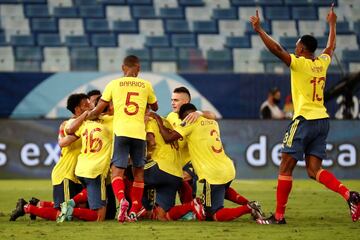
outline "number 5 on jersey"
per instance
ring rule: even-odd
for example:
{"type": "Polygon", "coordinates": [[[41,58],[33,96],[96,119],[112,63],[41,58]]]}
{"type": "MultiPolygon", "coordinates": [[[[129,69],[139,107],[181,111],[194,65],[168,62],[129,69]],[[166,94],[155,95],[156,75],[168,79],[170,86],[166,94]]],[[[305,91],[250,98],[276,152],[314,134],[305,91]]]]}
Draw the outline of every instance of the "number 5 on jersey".
{"type": "Polygon", "coordinates": [[[128,92],[127,95],[126,100],[126,104],[125,102],[126,107],[124,108],[124,112],[128,115],[136,115],[138,113],[139,109],[139,105],[135,101],[130,98],[134,96],[139,96],[139,93],[137,92],[128,92]]]}

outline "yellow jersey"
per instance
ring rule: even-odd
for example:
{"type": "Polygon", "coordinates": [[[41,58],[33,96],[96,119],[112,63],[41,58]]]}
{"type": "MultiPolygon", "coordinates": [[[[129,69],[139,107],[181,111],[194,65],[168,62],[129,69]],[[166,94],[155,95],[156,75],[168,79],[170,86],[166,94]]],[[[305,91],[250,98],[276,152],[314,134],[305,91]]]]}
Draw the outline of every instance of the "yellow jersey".
{"type": "MultiPolygon", "coordinates": [[[[182,178],[183,174],[182,167],[183,167],[182,162],[180,159],[179,146],[178,148],[177,142],[170,144],[166,144],[160,132],[159,128],[155,119],[150,118],[146,125],[146,129],[147,133],[151,133],[154,134],[156,144],[155,148],[152,153],[151,158],[153,160],[156,162],[161,170],[174,176],[182,178]]],[[[171,129],[170,124],[166,120],[162,122],[164,122],[164,126],[171,129]]]]}
{"type": "Polygon", "coordinates": [[[328,118],[329,116],[324,105],[324,91],[326,80],[326,72],[332,58],[326,54],[322,54],[314,60],[301,57],[297,57],[293,54],[290,54],[291,58],[290,71],[291,69],[291,84],[292,98],[294,109],[294,114],[293,119],[299,116],[303,116],[305,119],[310,120],[315,119],[328,118]]]}
{"type": "Polygon", "coordinates": [[[200,180],[204,179],[210,184],[223,184],[227,183],[235,178],[235,169],[232,160],[225,154],[220,137],[220,133],[218,123],[214,120],[210,120],[200,116],[194,123],[185,125],[184,127],[179,126],[174,129],[187,141],[191,158],[192,165],[200,180]]]}
{"type": "MultiPolygon", "coordinates": [[[[52,180],[52,185],[56,185],[61,184],[61,183],[65,178],[77,183],[79,183],[79,182],[75,175],[75,169],[77,162],[81,149],[81,139],[80,141],[79,139],[74,142],[68,146],[61,148],[61,152],[59,160],[52,170],[51,178],[52,180]]],[[[60,130],[66,137],[67,133],[63,130],[75,119],[68,119],[70,120],[64,122],[61,127],[60,130]]],[[[62,137],[62,133],[59,133],[59,137],[62,137]]]]}
{"type": "MultiPolygon", "coordinates": [[[[189,149],[187,143],[185,139],[179,139],[178,142],[180,152],[180,156],[183,166],[190,162],[190,156],[189,149]]],[[[179,126],[182,122],[180,118],[179,117],[178,113],[172,112],[171,113],[170,112],[166,118],[166,119],[171,125],[173,129],[179,126]]]]}
{"type": "Polygon", "coordinates": [[[93,120],[88,120],[84,121],[77,131],[76,130],[75,135],[81,138],[82,145],[81,152],[78,158],[78,162],[76,166],[75,171],[76,176],[88,178],[95,178],[99,175],[106,177],[109,171],[111,155],[113,135],[112,130],[107,126],[111,125],[112,119],[111,117],[100,116],[99,119],[93,120]]]}
{"type": "Polygon", "coordinates": [[[150,82],[139,78],[129,77],[123,77],[112,81],[106,86],[102,96],[103,100],[108,102],[112,100],[114,107],[114,134],[117,136],[122,136],[144,140],[146,139],[145,123],[144,122],[145,111],[147,104],[154,104],[157,100],[154,91],[150,82]]]}

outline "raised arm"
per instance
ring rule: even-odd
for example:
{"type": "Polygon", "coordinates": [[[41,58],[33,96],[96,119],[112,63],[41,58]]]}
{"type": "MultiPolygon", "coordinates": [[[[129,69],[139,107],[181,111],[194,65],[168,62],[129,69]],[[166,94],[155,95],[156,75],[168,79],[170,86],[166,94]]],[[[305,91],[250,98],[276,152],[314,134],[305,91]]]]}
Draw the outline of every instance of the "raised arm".
{"type": "Polygon", "coordinates": [[[171,143],[177,140],[182,138],[182,136],[177,132],[168,128],[166,128],[163,124],[163,122],[160,116],[153,112],[150,112],[148,115],[156,120],[159,127],[160,133],[166,143],[171,143]]]}
{"type": "Polygon", "coordinates": [[[109,102],[107,102],[102,99],[101,98],[95,108],[90,111],[87,115],[86,119],[94,119],[98,117],[104,110],[109,104],[109,102]]]}
{"type": "Polygon", "coordinates": [[[334,2],[331,6],[331,8],[327,16],[327,21],[329,25],[329,34],[326,48],[323,51],[323,53],[328,54],[331,58],[335,50],[336,44],[336,23],[337,17],[334,11],[334,2]]]}
{"type": "Polygon", "coordinates": [[[64,122],[60,125],[59,130],[58,139],[58,143],[61,148],[65,147],[69,145],[78,139],[76,138],[78,137],[71,135],[65,136],[65,128],[66,122],[64,122]]]}
{"type": "Polygon", "coordinates": [[[216,118],[216,114],[210,111],[197,111],[190,113],[186,116],[184,120],[185,122],[190,124],[195,122],[200,116],[202,116],[208,119],[215,120],[216,118]]]}
{"type": "Polygon", "coordinates": [[[258,10],[256,10],[256,16],[252,16],[251,15],[250,20],[254,29],[258,34],[268,49],[288,66],[290,66],[291,60],[291,58],[289,54],[286,50],[281,47],[281,45],[268,35],[261,26],[260,18],[258,12],[258,10]]]}
{"type": "Polygon", "coordinates": [[[71,135],[75,133],[79,128],[83,122],[86,118],[89,112],[87,111],[84,112],[67,126],[66,126],[65,130],[66,134],[71,135]]]}

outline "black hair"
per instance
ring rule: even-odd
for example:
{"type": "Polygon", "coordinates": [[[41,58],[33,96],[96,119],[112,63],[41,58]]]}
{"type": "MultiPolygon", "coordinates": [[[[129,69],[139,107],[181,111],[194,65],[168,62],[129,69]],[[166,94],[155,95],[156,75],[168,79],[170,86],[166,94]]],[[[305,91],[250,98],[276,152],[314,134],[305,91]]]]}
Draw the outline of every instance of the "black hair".
{"type": "Polygon", "coordinates": [[[87,93],[88,98],[89,97],[96,95],[101,95],[101,92],[99,90],[95,89],[90,91],[87,93]]]}
{"type": "Polygon", "coordinates": [[[314,53],[316,51],[318,43],[317,42],[316,38],[310,35],[303,35],[300,39],[300,41],[305,47],[309,52],[314,53]]]}
{"type": "Polygon", "coordinates": [[[86,94],[82,93],[76,93],[78,94],[73,94],[68,97],[67,102],[67,109],[73,113],[74,115],[75,113],[75,108],[80,105],[80,104],[83,99],[88,99],[88,96],[86,94]]]}
{"type": "Polygon", "coordinates": [[[182,87],[175,88],[173,91],[173,93],[183,93],[187,94],[190,100],[191,100],[191,96],[189,90],[185,87],[182,86],[182,87]]]}
{"type": "Polygon", "coordinates": [[[269,90],[269,94],[274,95],[278,92],[280,92],[279,88],[278,87],[274,87],[270,89],[269,90]]]}
{"type": "Polygon", "coordinates": [[[128,67],[135,67],[136,64],[140,64],[140,60],[137,56],[133,55],[129,55],[125,57],[123,61],[123,64],[128,67]]]}
{"type": "Polygon", "coordinates": [[[186,117],[185,114],[187,111],[195,111],[198,109],[195,107],[196,106],[190,103],[186,103],[188,104],[184,104],[181,106],[178,115],[179,113],[179,118],[182,120],[186,117]]]}

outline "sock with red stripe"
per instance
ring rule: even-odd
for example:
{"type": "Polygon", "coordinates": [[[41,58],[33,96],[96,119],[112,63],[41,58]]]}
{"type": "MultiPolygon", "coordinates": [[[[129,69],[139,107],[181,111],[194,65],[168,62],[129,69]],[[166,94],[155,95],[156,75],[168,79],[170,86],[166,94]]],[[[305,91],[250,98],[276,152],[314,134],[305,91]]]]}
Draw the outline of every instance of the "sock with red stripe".
{"type": "Polygon", "coordinates": [[[134,181],[131,190],[131,202],[132,202],[130,211],[128,212],[133,212],[137,213],[140,209],[142,206],[142,199],[144,187],[144,182],[142,181],[134,181]]]}
{"type": "Polygon", "coordinates": [[[172,207],[168,212],[167,211],[166,218],[169,220],[176,220],[180,218],[189,212],[193,210],[192,203],[193,202],[189,202],[184,204],[172,207]]]}
{"type": "Polygon", "coordinates": [[[35,215],[44,219],[55,221],[58,215],[59,211],[60,210],[50,207],[37,207],[29,204],[25,207],[24,208],[25,212],[31,214],[35,215]]]}
{"type": "Polygon", "coordinates": [[[327,171],[328,170],[320,169],[316,176],[316,180],[324,185],[329,189],[340,194],[345,200],[348,200],[349,198],[350,192],[349,194],[349,189],[347,188],[339,181],[337,179],[332,173],[327,171]]]}
{"type": "Polygon", "coordinates": [[[249,202],[246,198],[242,196],[234,189],[230,187],[226,190],[225,195],[225,199],[229,200],[240,205],[244,205],[248,203],[249,202]]]}
{"type": "Polygon", "coordinates": [[[81,192],[74,196],[72,199],[75,203],[76,205],[80,203],[86,203],[88,198],[87,197],[87,190],[85,187],[81,192]]]}
{"type": "Polygon", "coordinates": [[[213,215],[213,219],[216,221],[230,221],[235,219],[245,214],[251,213],[251,208],[250,208],[246,205],[242,206],[240,206],[236,208],[223,208],[219,210],[213,215]]]}
{"type": "Polygon", "coordinates": [[[193,199],[192,192],[192,188],[188,181],[183,181],[181,187],[179,191],[179,195],[181,203],[187,203],[192,201],[193,199]]]}
{"type": "Polygon", "coordinates": [[[125,187],[124,183],[123,178],[119,177],[115,177],[112,181],[112,186],[114,194],[120,203],[121,199],[123,199],[125,195],[124,196],[125,187]]]}
{"type": "Polygon", "coordinates": [[[98,217],[98,215],[97,211],[89,209],[83,208],[74,208],[73,211],[73,217],[83,220],[88,221],[96,221],[98,217]]]}
{"type": "Polygon", "coordinates": [[[54,206],[54,202],[48,201],[40,201],[39,203],[39,207],[44,207],[53,208],[54,206]]]}
{"type": "Polygon", "coordinates": [[[276,192],[277,201],[275,217],[278,221],[285,217],[284,216],[287,202],[288,202],[288,198],[292,188],[292,183],[293,181],[292,176],[280,175],[278,177],[277,194],[276,192]]]}

